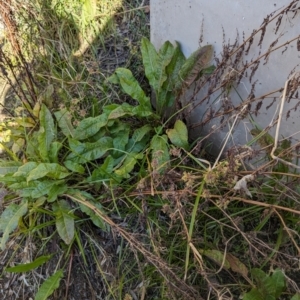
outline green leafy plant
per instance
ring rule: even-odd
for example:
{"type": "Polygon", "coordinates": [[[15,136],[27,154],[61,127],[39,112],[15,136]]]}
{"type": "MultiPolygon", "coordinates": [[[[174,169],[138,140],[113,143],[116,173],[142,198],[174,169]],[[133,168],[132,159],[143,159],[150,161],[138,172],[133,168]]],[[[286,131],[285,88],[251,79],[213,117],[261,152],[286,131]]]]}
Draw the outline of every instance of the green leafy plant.
{"type": "Polygon", "coordinates": [[[265,274],[262,270],[258,269],[251,269],[251,273],[256,283],[256,287],[252,288],[250,292],[246,293],[243,297],[243,300],[265,300],[267,299],[272,300],[276,300],[281,295],[284,290],[286,285],[284,273],[279,269],[277,269],[270,275],[265,274]]]}
{"type": "MultiPolygon", "coordinates": [[[[141,48],[143,63],[145,70],[145,74],[153,91],[155,100],[153,104],[156,106],[156,110],[159,115],[164,118],[168,117],[175,112],[176,105],[179,105],[179,96],[194,82],[204,74],[212,72],[214,67],[208,65],[212,58],[213,50],[211,45],[204,46],[193,53],[190,57],[186,59],[180,48],[179,44],[174,45],[168,41],[163,44],[161,48],[157,51],[147,38],[143,37],[141,43],[141,48]]],[[[110,79],[111,82],[120,84],[124,91],[134,99],[139,97],[140,101],[145,97],[143,92],[129,70],[119,68],[110,79]]]]}

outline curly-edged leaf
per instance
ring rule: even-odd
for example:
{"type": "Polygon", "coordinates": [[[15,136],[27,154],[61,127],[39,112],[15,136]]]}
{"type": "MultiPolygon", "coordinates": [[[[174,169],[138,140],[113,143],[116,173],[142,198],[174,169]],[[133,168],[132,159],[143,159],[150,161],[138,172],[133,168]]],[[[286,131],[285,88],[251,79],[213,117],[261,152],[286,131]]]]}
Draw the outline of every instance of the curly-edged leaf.
{"type": "Polygon", "coordinates": [[[131,106],[131,105],[127,103],[123,103],[123,104],[118,106],[113,110],[109,113],[108,118],[108,120],[117,119],[118,119],[125,116],[130,116],[134,115],[133,110],[134,106],[131,106]]]}
{"type": "Polygon", "coordinates": [[[11,161],[1,161],[0,164],[0,175],[5,175],[12,174],[18,171],[19,167],[23,165],[22,164],[21,162],[11,161]]]}
{"type": "Polygon", "coordinates": [[[135,78],[130,70],[123,68],[118,68],[115,72],[118,77],[119,77],[120,83],[121,86],[125,93],[129,95],[148,111],[152,111],[150,100],[150,98],[146,96],[144,92],[135,78]]]}
{"type": "Polygon", "coordinates": [[[158,72],[157,74],[159,56],[154,46],[153,45],[147,38],[143,37],[141,41],[141,49],[143,61],[143,63],[145,70],[145,74],[151,86],[156,90],[158,90],[159,86],[158,85],[159,80],[158,79],[158,72]]]}
{"type": "Polygon", "coordinates": [[[109,150],[114,147],[113,146],[113,142],[112,138],[108,137],[103,137],[98,141],[94,143],[81,143],[77,141],[73,140],[69,140],[69,144],[72,151],[67,157],[66,160],[70,160],[77,163],[82,164],[103,157],[107,152],[109,150]]]}
{"type": "Polygon", "coordinates": [[[107,125],[108,118],[106,114],[102,114],[96,117],[91,117],[83,119],[75,130],[74,135],[74,139],[81,140],[83,140],[93,136],[94,135],[103,127],[107,125]]]}
{"type": "Polygon", "coordinates": [[[182,80],[179,77],[179,72],[186,60],[185,56],[184,55],[181,50],[180,46],[176,41],[176,46],[171,60],[167,67],[166,68],[166,74],[167,72],[168,79],[164,84],[164,89],[170,91],[174,91],[177,82],[182,80]]]}
{"type": "Polygon", "coordinates": [[[174,129],[169,129],[166,131],[168,136],[170,140],[176,147],[180,147],[186,150],[188,150],[189,146],[188,141],[188,131],[186,125],[180,120],[178,120],[175,122],[174,129]]]}
{"type": "Polygon", "coordinates": [[[115,174],[123,178],[130,178],[130,177],[129,173],[131,172],[138,161],[139,160],[143,158],[143,154],[141,153],[131,153],[127,155],[122,165],[119,169],[115,170],[115,174]]]}
{"type": "Polygon", "coordinates": [[[66,244],[70,244],[72,242],[74,235],[74,230],[75,224],[73,215],[69,212],[71,211],[71,207],[67,201],[63,200],[53,204],[53,209],[56,215],[56,228],[58,232],[59,235],[66,244]]]}
{"type": "Polygon", "coordinates": [[[213,49],[212,45],[207,45],[205,46],[200,48],[194,52],[192,54],[185,62],[179,72],[180,78],[184,83],[186,87],[189,87],[196,79],[202,70],[207,67],[212,58],[213,54],[213,49]]]}
{"type": "Polygon", "coordinates": [[[49,159],[48,155],[52,142],[55,140],[56,136],[56,128],[54,125],[54,121],[51,113],[45,105],[44,104],[41,106],[40,117],[40,128],[38,138],[38,143],[39,143],[38,147],[41,158],[48,163],[49,159]]]}
{"type": "Polygon", "coordinates": [[[72,117],[70,113],[67,109],[61,109],[61,110],[54,113],[58,123],[58,125],[63,133],[66,137],[74,137],[74,132],[75,130],[73,126],[71,121],[72,119],[72,117]]]}
{"type": "Polygon", "coordinates": [[[18,205],[14,203],[11,204],[5,209],[0,218],[0,232],[2,232],[2,236],[0,246],[3,251],[4,249],[7,241],[11,232],[12,232],[17,228],[19,220],[22,217],[26,214],[28,205],[27,201],[23,201],[22,203],[18,205]]]}
{"type": "Polygon", "coordinates": [[[61,270],[59,270],[51,276],[43,282],[43,283],[40,287],[35,297],[35,300],[47,300],[50,295],[59,287],[60,281],[63,276],[63,271],[61,270]]]}
{"type": "Polygon", "coordinates": [[[16,177],[27,177],[30,171],[31,171],[37,167],[38,165],[38,163],[36,162],[28,162],[18,168],[17,172],[15,172],[13,176],[16,177]]]}
{"type": "Polygon", "coordinates": [[[152,156],[151,165],[154,171],[159,172],[157,173],[163,174],[169,166],[170,158],[167,140],[168,139],[166,135],[156,135],[152,138],[151,142],[150,147],[152,150],[152,156]]]}
{"type": "Polygon", "coordinates": [[[37,167],[30,171],[27,178],[27,182],[45,177],[48,177],[52,179],[62,179],[66,177],[70,174],[66,168],[58,164],[54,163],[39,163],[37,167]]]}
{"type": "Polygon", "coordinates": [[[8,272],[12,272],[17,273],[27,272],[31,270],[35,269],[45,263],[50,260],[53,255],[49,255],[45,256],[41,256],[35,259],[33,262],[24,264],[19,264],[13,267],[11,267],[4,269],[8,272]]]}
{"type": "Polygon", "coordinates": [[[76,173],[83,174],[84,174],[85,170],[85,169],[82,165],[72,161],[68,160],[64,162],[65,167],[71,171],[76,173]]]}
{"type": "Polygon", "coordinates": [[[153,87],[157,95],[158,93],[159,95],[161,88],[162,90],[163,85],[168,78],[166,71],[166,68],[170,63],[174,54],[175,48],[169,41],[166,41],[162,46],[160,49],[158,53],[157,68],[157,83],[153,87]]]}

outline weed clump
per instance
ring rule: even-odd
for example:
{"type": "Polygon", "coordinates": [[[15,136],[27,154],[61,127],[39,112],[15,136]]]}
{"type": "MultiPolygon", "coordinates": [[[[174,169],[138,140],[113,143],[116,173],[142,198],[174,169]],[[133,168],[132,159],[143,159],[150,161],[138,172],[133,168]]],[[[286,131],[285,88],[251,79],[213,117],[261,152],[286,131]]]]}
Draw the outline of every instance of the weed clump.
{"type": "MultiPolygon", "coordinates": [[[[263,164],[253,168],[250,158],[257,155],[251,144],[220,151],[218,158],[205,155],[205,139],[194,142],[190,137],[189,124],[184,123],[193,106],[193,98],[186,104],[181,99],[188,89],[195,87],[194,96],[207,85],[208,94],[202,99],[207,101],[213,91],[221,90],[226,99],[219,111],[210,110],[202,121],[201,126],[220,116],[223,122],[234,120],[234,124],[248,114],[256,100],[254,82],[246,102],[236,106],[230,100],[230,92],[250,68],[250,82],[262,58],[268,58],[275,45],[264,55],[246,64],[242,62],[243,55],[248,53],[256,34],[262,33],[258,43],[262,43],[268,22],[277,19],[279,26],[283,15],[294,13],[296,0],[278,13],[268,16],[259,30],[253,33],[242,45],[224,46],[222,61],[216,61],[216,66],[210,66],[214,50],[210,44],[199,49],[189,58],[185,58],[178,44],[167,42],[157,51],[147,38],[143,37],[140,42],[141,52],[137,51],[136,37],[126,42],[126,58],[141,58],[129,69],[126,63],[115,68],[118,57],[112,58],[112,53],[121,49],[109,50],[105,59],[105,47],[110,39],[120,39],[118,31],[129,25],[122,21],[134,13],[144,14],[144,7],[129,7],[127,2],[114,2],[110,8],[115,14],[114,18],[96,1],[76,1],[63,3],[59,1],[26,3],[19,7],[17,2],[5,1],[6,26],[18,33],[7,37],[14,52],[9,53],[6,47],[1,49],[0,64],[4,76],[11,86],[14,101],[1,124],[0,197],[1,202],[0,233],[1,257],[11,257],[4,265],[1,275],[0,284],[11,274],[26,273],[19,279],[33,284],[26,296],[46,299],[53,294],[55,298],[82,297],[96,295],[102,299],[206,299],[232,299],[297,298],[298,262],[295,258],[299,255],[299,177],[297,170],[293,171],[296,147],[286,140],[271,139],[266,130],[255,128],[251,133],[255,142],[260,143],[267,153],[263,164]],[[101,49],[95,49],[94,37],[101,31],[101,49]],[[151,102],[149,85],[155,96],[155,102],[151,102]],[[31,34],[24,34],[27,28],[32,29],[31,34]],[[97,52],[102,59],[99,68],[97,52]],[[80,293],[75,287],[81,281],[80,293]],[[18,14],[11,16],[12,7],[18,14]],[[67,283],[64,288],[63,277],[67,283]]],[[[285,90],[286,100],[296,95],[299,78],[295,76],[288,81],[285,90]]],[[[261,108],[258,101],[256,112],[261,108]]]]}

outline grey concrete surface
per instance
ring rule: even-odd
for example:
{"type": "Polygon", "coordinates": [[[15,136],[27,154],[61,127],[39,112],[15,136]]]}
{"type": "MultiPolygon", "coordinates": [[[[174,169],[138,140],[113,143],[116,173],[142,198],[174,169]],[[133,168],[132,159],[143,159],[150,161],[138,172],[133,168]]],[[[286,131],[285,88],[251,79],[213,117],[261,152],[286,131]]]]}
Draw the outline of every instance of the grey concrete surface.
{"type": "MultiPolygon", "coordinates": [[[[239,44],[255,30],[259,28],[267,16],[274,11],[278,12],[292,1],[288,0],[254,0],[250,1],[240,0],[151,0],[151,40],[157,49],[167,40],[180,42],[184,55],[188,56],[200,46],[207,44],[213,44],[216,58],[222,59],[223,44],[233,45],[238,38],[239,44]],[[202,35],[202,41],[198,41],[202,35]]],[[[300,13],[289,12],[283,16],[279,30],[275,33],[277,19],[267,26],[262,44],[259,45],[260,34],[255,38],[248,54],[243,53],[243,64],[247,63],[266,52],[274,41],[278,39],[277,43],[273,48],[285,43],[292,39],[296,39],[291,43],[274,52],[269,57],[266,65],[263,59],[250,83],[251,68],[244,74],[239,83],[235,82],[228,97],[219,91],[212,94],[207,99],[207,88],[202,88],[194,98],[192,88],[184,97],[185,103],[193,102],[194,107],[188,117],[191,130],[191,136],[195,139],[211,134],[207,140],[211,145],[211,154],[218,154],[237,115],[237,110],[232,112],[224,117],[218,117],[218,112],[222,111],[227,102],[232,102],[231,107],[236,107],[242,103],[248,103],[253,82],[257,81],[253,93],[256,98],[283,87],[290,74],[299,71],[300,55],[300,41],[297,48],[297,38],[300,34],[300,13]],[[204,119],[210,111],[213,116],[210,122],[203,124],[204,119]]],[[[226,147],[227,149],[235,145],[244,145],[254,138],[249,132],[253,127],[253,122],[262,128],[271,127],[270,133],[274,135],[274,121],[278,115],[278,109],[282,93],[278,92],[263,98],[259,111],[255,113],[259,100],[253,103],[245,118],[238,118],[226,147]]],[[[280,137],[289,138],[295,143],[300,140],[300,109],[297,105],[299,99],[297,95],[284,104],[284,115],[280,129],[280,137]],[[289,110],[289,118],[285,116],[289,110]]],[[[239,71],[236,67],[232,69],[230,61],[220,79],[239,71]]],[[[300,7],[300,1],[298,1],[296,8],[300,7]]],[[[213,63],[217,65],[216,59],[213,63]]]]}

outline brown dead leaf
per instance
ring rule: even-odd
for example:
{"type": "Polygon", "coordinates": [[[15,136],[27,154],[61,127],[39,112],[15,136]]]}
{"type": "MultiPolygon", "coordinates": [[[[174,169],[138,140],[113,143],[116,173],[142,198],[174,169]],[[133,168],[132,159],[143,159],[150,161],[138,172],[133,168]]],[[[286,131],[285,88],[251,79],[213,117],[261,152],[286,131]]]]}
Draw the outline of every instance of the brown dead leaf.
{"type": "Polygon", "coordinates": [[[150,5],[146,5],[148,6],[144,6],[143,9],[145,13],[150,13],[150,5]]]}
{"type": "Polygon", "coordinates": [[[229,262],[231,270],[242,275],[243,277],[247,277],[248,273],[248,270],[246,266],[236,257],[229,253],[227,253],[226,258],[227,261],[229,262]]]}

